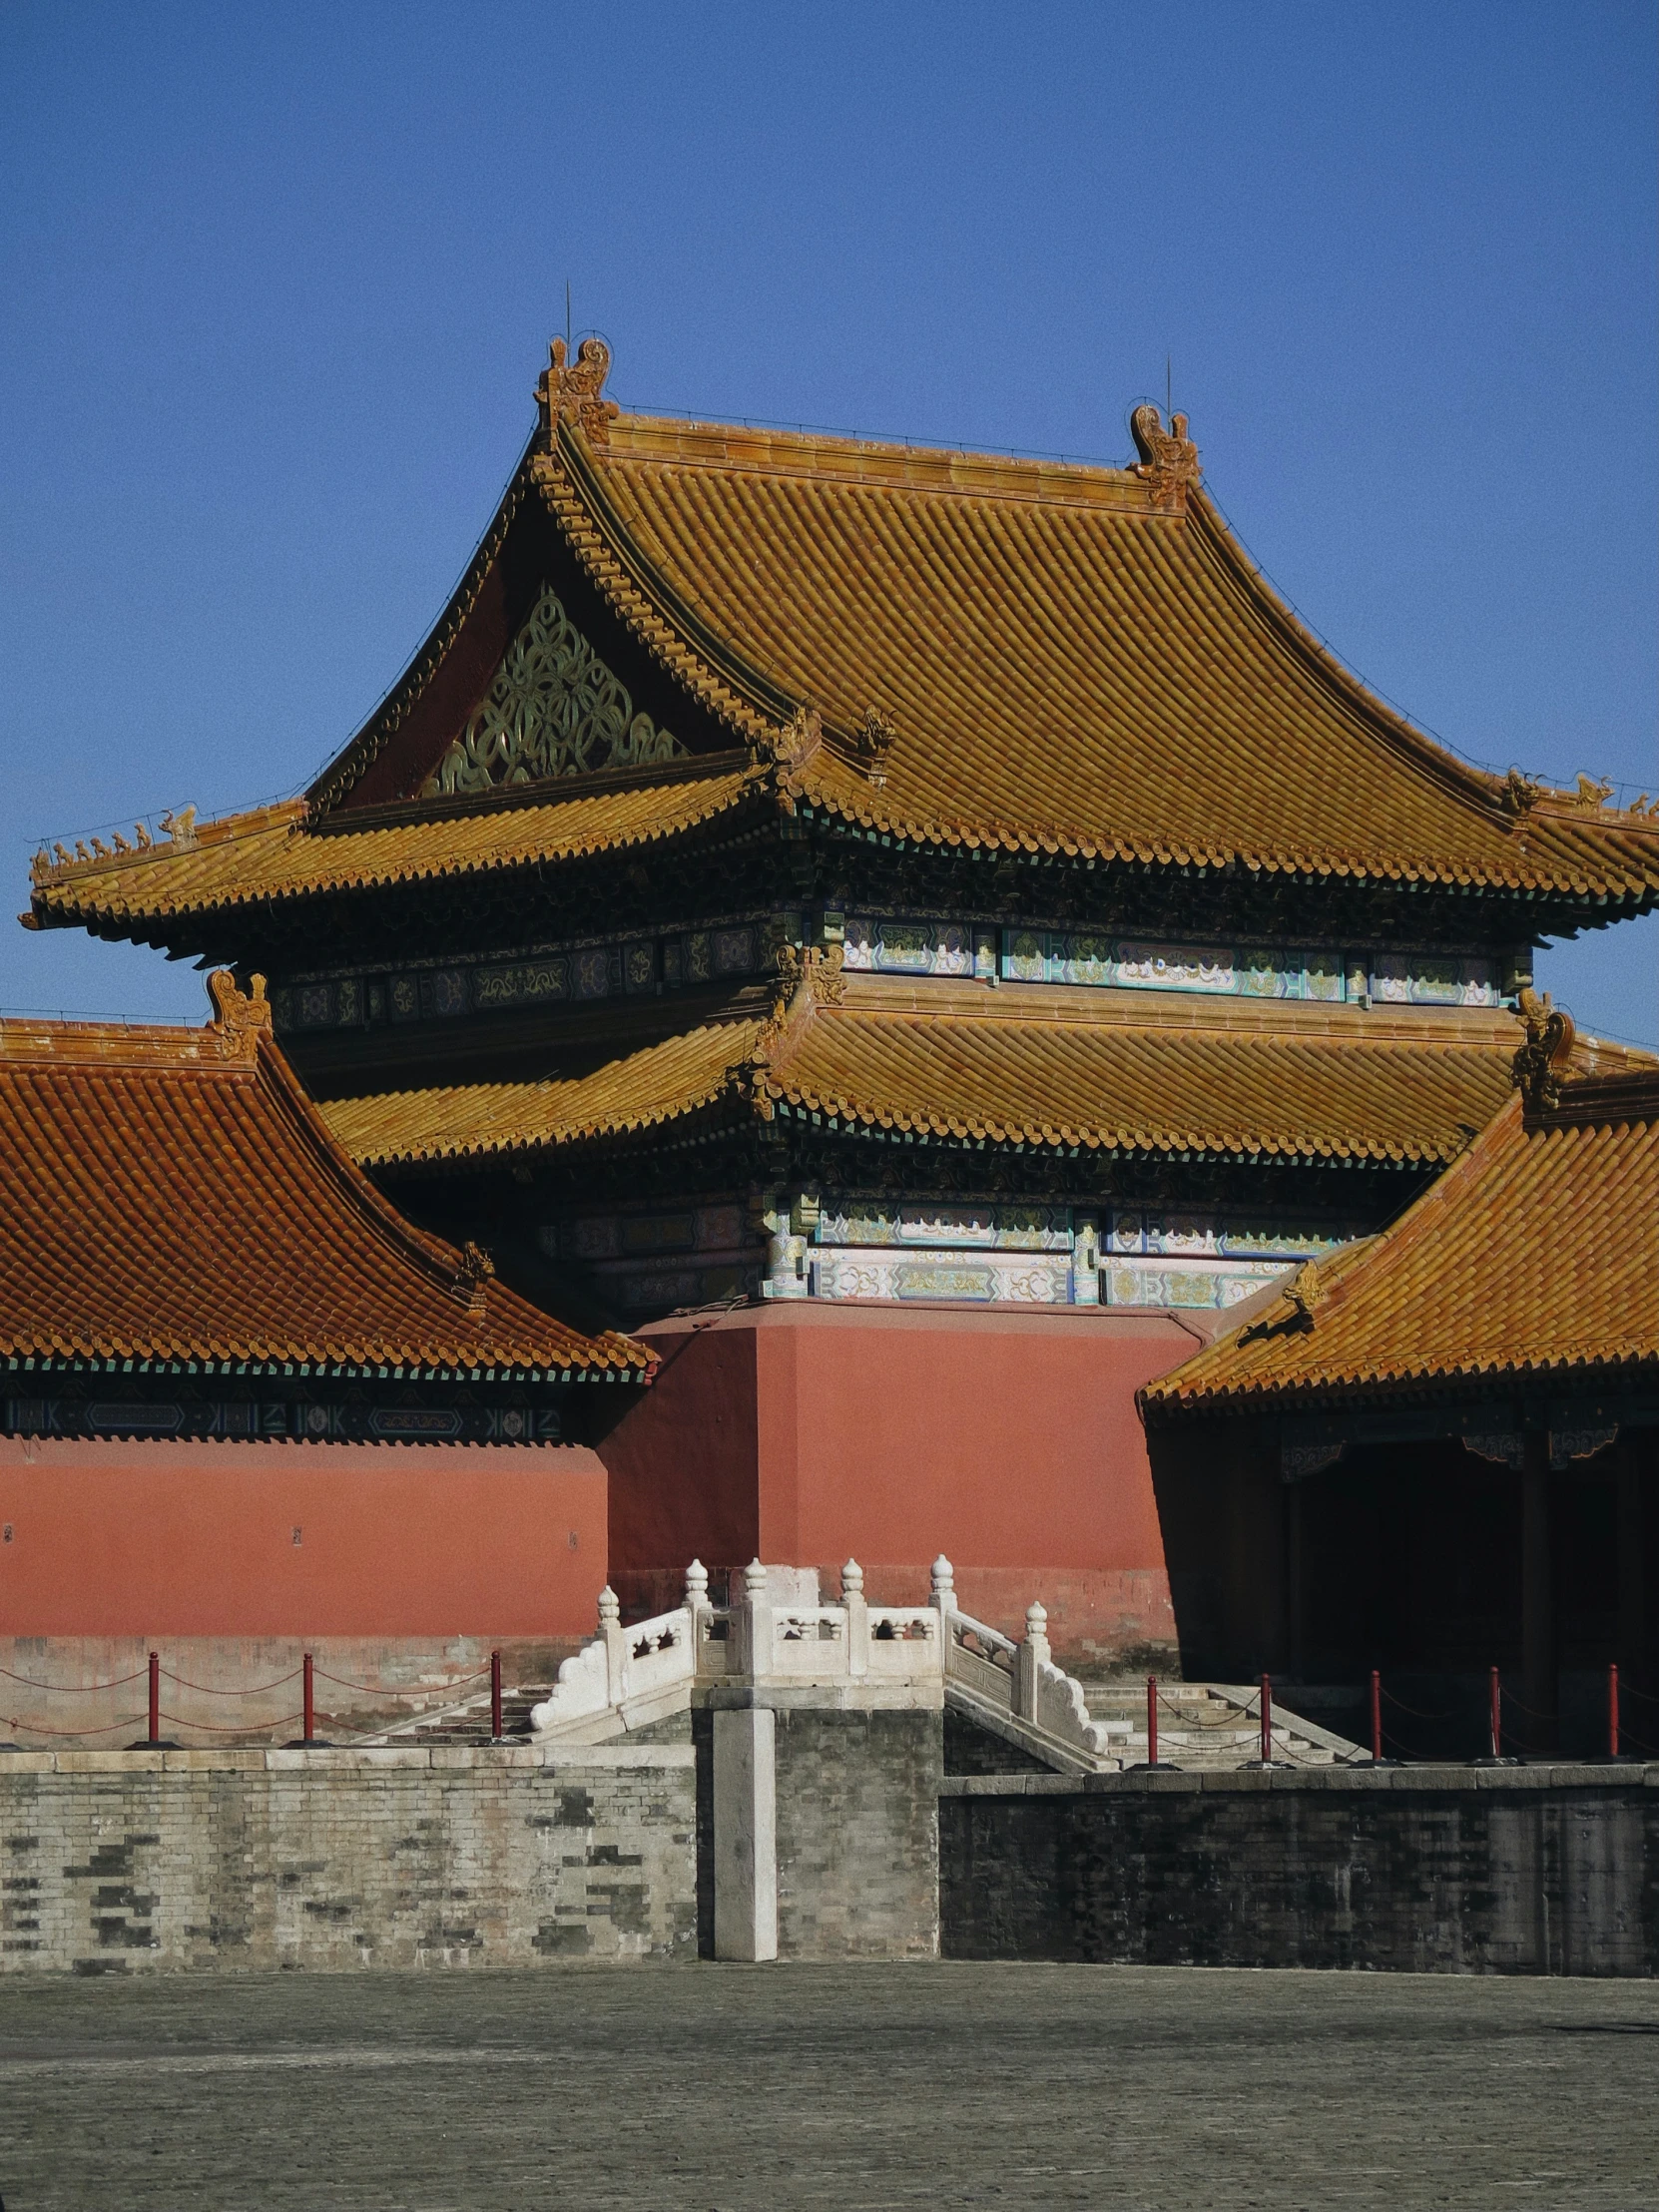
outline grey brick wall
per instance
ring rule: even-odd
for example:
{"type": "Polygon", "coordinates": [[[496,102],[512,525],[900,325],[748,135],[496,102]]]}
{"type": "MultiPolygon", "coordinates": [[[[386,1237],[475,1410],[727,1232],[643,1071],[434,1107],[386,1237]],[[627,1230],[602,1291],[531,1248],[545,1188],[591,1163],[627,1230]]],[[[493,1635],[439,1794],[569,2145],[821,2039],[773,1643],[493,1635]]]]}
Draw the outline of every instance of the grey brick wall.
{"type": "Polygon", "coordinates": [[[85,1974],[139,1970],[517,1964],[571,1958],[622,1960],[696,1955],[695,1755],[688,1746],[586,1749],[548,1768],[524,1749],[29,1754],[0,1756],[0,1970],[67,1970],[85,1974]]]}
{"type": "Polygon", "coordinates": [[[1361,1967],[1396,1970],[1641,1975],[1659,1973],[1659,1767],[1508,1770],[1439,1769],[1104,1778],[1081,1787],[1056,1777],[962,1778],[947,1782],[940,1807],[942,1948],[946,1956],[1262,1966],[1361,1967]]]}
{"type": "Polygon", "coordinates": [[[777,1710],[777,1830],[780,1956],[787,1958],[911,1957],[936,1955],[938,1947],[938,1794],[943,1772],[941,1716],[938,1711],[818,1711],[798,1709],[777,1710]]]}

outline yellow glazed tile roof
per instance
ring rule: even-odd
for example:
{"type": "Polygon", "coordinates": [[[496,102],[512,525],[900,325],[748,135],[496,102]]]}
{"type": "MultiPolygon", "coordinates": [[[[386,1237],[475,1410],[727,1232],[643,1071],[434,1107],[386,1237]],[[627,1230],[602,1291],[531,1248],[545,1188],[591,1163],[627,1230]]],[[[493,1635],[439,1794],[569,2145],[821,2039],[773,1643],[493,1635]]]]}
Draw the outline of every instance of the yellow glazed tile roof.
{"type": "Polygon", "coordinates": [[[1129,470],[1073,466],[623,416],[593,445],[567,425],[526,459],[469,574],[399,687],[314,787],[308,821],[293,803],[202,827],[195,846],[43,868],[33,885],[36,920],[121,927],[240,903],[509,867],[683,835],[765,786],[775,803],[917,843],[1643,900],[1659,895],[1659,820],[1469,768],[1365,689],[1304,626],[1258,573],[1194,478],[1170,488],[1129,470]],[[562,798],[550,783],[456,810],[417,802],[428,759],[391,773],[431,685],[461,681],[450,657],[477,622],[509,531],[543,510],[648,658],[693,696],[756,765],[720,761],[562,798]],[[823,741],[792,755],[779,736],[809,701],[822,713],[823,741]],[[349,830],[353,789],[372,770],[375,792],[404,795],[349,830]],[[892,731],[884,758],[871,762],[857,738],[871,712],[892,731]]]}
{"type": "MultiPolygon", "coordinates": [[[[1522,1028],[1510,1015],[1465,1013],[1415,1020],[1340,1008],[1185,1001],[1102,1011],[1096,993],[1032,986],[916,985],[861,976],[845,978],[842,1004],[818,1003],[805,988],[782,1023],[736,1022],[701,1027],[567,1078],[443,1087],[338,1100],[321,1108],[341,1143],[365,1165],[458,1158],[607,1138],[714,1108],[733,1116],[805,1113],[845,1126],[1039,1146],[1433,1164],[1453,1158],[1502,1103],[1522,1028]]],[[[1624,1064],[1621,1050],[1580,1041],[1579,1065],[1624,1064]]]]}
{"type": "Polygon", "coordinates": [[[271,1038],[267,1005],[241,997],[224,973],[212,979],[220,1017],[202,1029],[5,1020],[0,1026],[0,1145],[6,1202],[0,1210],[0,1357],[67,1364],[120,1360],[238,1364],[304,1363],[429,1373],[644,1374],[652,1357],[626,1336],[585,1337],[530,1305],[464,1253],[403,1219],[335,1144],[271,1038]]]}
{"type": "MultiPolygon", "coordinates": [[[[873,708],[896,732],[877,787],[833,744],[799,776],[807,800],[873,828],[912,838],[1427,881],[1638,891],[1659,887],[1659,822],[1541,799],[1510,813],[1500,780],[1464,766],[1358,684],[1269,589],[1198,487],[1160,502],[1136,474],[623,417],[591,452],[565,441],[569,470],[598,484],[630,549],[697,626],[789,698],[814,700],[833,733],[854,733],[873,708]]],[[[622,557],[592,555],[602,585],[622,557]]]]}
{"type": "Polygon", "coordinates": [[[1286,1400],[1428,1388],[1529,1376],[1606,1380],[1610,1370],[1659,1367],[1659,1067],[1567,1084],[1555,1112],[1531,1115],[1519,1091],[1512,1093],[1474,1145],[1388,1230],[1300,1271],[1291,1290],[1141,1393],[1149,1417],[1241,1410],[1286,1400]]]}
{"type": "Polygon", "coordinates": [[[462,808],[352,829],[344,816],[323,831],[310,825],[307,804],[301,799],[194,827],[192,841],[159,843],[140,853],[61,864],[35,884],[35,909],[42,919],[125,923],[362,887],[460,877],[569,858],[670,836],[731,808],[745,791],[748,773],[742,763],[724,773],[648,782],[608,782],[608,788],[564,797],[548,786],[537,804],[462,808]]]}

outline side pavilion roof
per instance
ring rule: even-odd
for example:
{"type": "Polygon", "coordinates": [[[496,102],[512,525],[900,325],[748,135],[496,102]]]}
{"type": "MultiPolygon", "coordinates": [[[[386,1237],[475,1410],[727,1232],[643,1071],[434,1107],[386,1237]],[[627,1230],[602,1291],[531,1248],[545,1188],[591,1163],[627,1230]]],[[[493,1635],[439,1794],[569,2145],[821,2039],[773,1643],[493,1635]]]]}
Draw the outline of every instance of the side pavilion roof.
{"type": "Polygon", "coordinates": [[[1609,811],[1586,779],[1572,796],[1469,768],[1364,688],[1277,598],[1203,490],[1192,441],[1138,409],[1134,468],[1087,467],[622,415],[568,395],[562,361],[543,383],[544,421],[468,574],[402,682],[295,809],[246,816],[150,850],[37,863],[32,918],[130,931],[239,899],[286,899],[429,874],[536,866],[615,845],[685,837],[745,804],[808,813],[864,835],[926,846],[1546,893],[1637,909],[1659,899],[1659,822],[1647,811],[1609,811]],[[677,753],[625,786],[587,774],[483,794],[484,809],[437,804],[424,793],[553,577],[586,594],[613,643],[672,698],[677,753]],[[716,772],[688,789],[687,761],[716,772]]]}
{"type": "Polygon", "coordinates": [[[320,1370],[458,1381],[640,1380],[653,1364],[645,1349],[623,1336],[582,1337],[494,1280],[487,1258],[424,1233],[402,1218],[339,1149],[271,1038],[269,1007],[220,973],[211,978],[219,1015],[202,1029],[5,1020],[0,1026],[0,1143],[6,1198],[0,1218],[0,1361],[25,1369],[180,1367],[213,1373],[320,1370]]]}
{"type": "Polygon", "coordinates": [[[1568,1080],[1546,1102],[1516,1089],[1465,1154],[1390,1229],[1302,1269],[1292,1289],[1140,1393],[1148,1420],[1416,1396],[1545,1379],[1604,1387],[1617,1379],[1659,1383],[1659,1066],[1651,1063],[1625,1073],[1568,1080]]]}
{"type": "MultiPolygon", "coordinates": [[[[455,1085],[337,1099],[319,1109],[352,1157],[373,1168],[491,1157],[629,1137],[695,1121],[702,1126],[797,1116],[828,1130],[977,1144],[1233,1158],[1437,1165],[1454,1158],[1502,1103],[1524,1027],[1510,1015],[1462,1012],[1428,1024],[1339,1007],[1195,1000],[1150,1012],[1142,1005],[1101,1010],[1099,993],[1045,986],[928,984],[809,969],[787,1013],[774,1019],[711,1023],[596,1063],[590,1046],[578,1071],[537,1080],[455,1085]]],[[[1584,1067],[1629,1062],[1621,1048],[1583,1041],[1576,1049],[1584,1067]]]]}

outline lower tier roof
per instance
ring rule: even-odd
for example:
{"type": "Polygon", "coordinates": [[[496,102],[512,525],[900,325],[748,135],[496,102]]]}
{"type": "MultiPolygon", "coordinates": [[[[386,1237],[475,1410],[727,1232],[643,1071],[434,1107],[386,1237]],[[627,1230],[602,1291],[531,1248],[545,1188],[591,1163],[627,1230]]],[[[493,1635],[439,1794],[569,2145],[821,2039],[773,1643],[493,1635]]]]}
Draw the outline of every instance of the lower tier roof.
{"type": "MultiPolygon", "coordinates": [[[[1185,1001],[1153,1014],[1144,1005],[1103,1010],[1098,993],[1041,986],[913,983],[810,969],[790,1008],[772,1020],[715,1021],[596,1063],[591,1045],[579,1069],[532,1080],[442,1086],[338,1099],[321,1108],[343,1147],[368,1167],[475,1160],[627,1137],[693,1116],[749,1121],[799,1113],[845,1130],[910,1132],[967,1142],[1128,1152],[1438,1165],[1455,1157],[1504,1102],[1524,1028],[1509,1013],[1465,1012],[1393,1017],[1342,1006],[1185,1001]]],[[[1624,1049],[1581,1039],[1573,1048],[1584,1070],[1628,1063],[1624,1049]]]]}
{"type": "Polygon", "coordinates": [[[475,1246],[460,1250],[406,1222],[339,1149],[274,1043],[260,981],[251,1000],[223,972],[211,978],[218,1018],[201,1029],[28,1021],[0,1022],[0,1143],[6,1198],[0,1222],[0,1358],[39,1369],[182,1364],[227,1372],[319,1366],[361,1374],[536,1380],[644,1374],[652,1356],[624,1336],[583,1337],[507,1289],[475,1246]]]}
{"type": "Polygon", "coordinates": [[[1659,1066],[1565,1084],[1555,1102],[1540,1111],[1515,1091],[1469,1150],[1386,1231],[1302,1269],[1290,1291],[1256,1310],[1235,1330],[1142,1391],[1148,1418],[1327,1403],[1568,1378],[1598,1386],[1635,1377],[1659,1382],[1659,1066]]]}

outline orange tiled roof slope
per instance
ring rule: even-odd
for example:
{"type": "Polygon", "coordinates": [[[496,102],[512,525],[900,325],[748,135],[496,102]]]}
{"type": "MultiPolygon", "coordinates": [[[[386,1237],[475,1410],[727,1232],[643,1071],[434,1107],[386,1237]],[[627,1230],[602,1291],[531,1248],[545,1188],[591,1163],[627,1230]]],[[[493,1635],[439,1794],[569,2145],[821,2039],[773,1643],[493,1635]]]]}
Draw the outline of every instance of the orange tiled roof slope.
{"type": "MultiPolygon", "coordinates": [[[[810,973],[782,1018],[705,1025],[566,1078],[453,1086],[343,1098],[320,1108],[343,1147],[368,1166],[475,1157],[621,1136],[699,1112],[770,1116],[788,1110],[843,1126],[1042,1146],[1433,1164],[1452,1159],[1501,1104],[1523,1028],[1511,1015],[1460,1013],[1429,1025],[1347,1009],[1274,1002],[1187,1001],[1175,1006],[1100,1007],[1100,993],[1051,987],[956,985],[810,973]]],[[[1575,1048],[1583,1067],[1627,1064],[1622,1049],[1583,1041],[1575,1048]]]]}
{"type": "Polygon", "coordinates": [[[1659,1375],[1659,1065],[1566,1084],[1553,1111],[1534,1111],[1516,1090],[1471,1147],[1389,1230],[1301,1270],[1291,1290],[1141,1393],[1148,1417],[1244,1410],[1292,1397],[1304,1401],[1571,1375],[1597,1383],[1621,1369],[1659,1375]]]}
{"type": "Polygon", "coordinates": [[[1137,411],[1137,434],[1150,458],[1130,469],[1084,467],[639,417],[557,421],[523,462],[475,563],[400,684],[299,806],[231,818],[184,846],[37,867],[32,918],[125,929],[237,903],[530,863],[687,834],[753,798],[918,843],[1554,893],[1642,907],[1659,898],[1659,819],[1604,808],[1593,786],[1571,796],[1467,767],[1364,689],[1275,596],[1199,486],[1196,450],[1137,411]],[[390,776],[418,706],[478,645],[509,535],[533,509],[545,513],[638,644],[750,756],[705,756],[702,777],[675,761],[620,792],[614,776],[527,787],[461,810],[414,798],[434,760],[424,753],[390,776]],[[368,776],[399,819],[336,837],[368,776]]]}
{"type": "Polygon", "coordinates": [[[0,1156],[4,1156],[6,1203],[0,1223],[0,1358],[56,1365],[156,1362],[255,1367],[295,1363],[423,1375],[638,1376],[652,1364],[646,1351],[623,1336],[581,1337],[492,1279],[486,1263],[412,1227],[336,1147],[270,1037],[268,1008],[219,973],[212,978],[219,1018],[199,1030],[15,1021],[0,1022],[0,1156]]]}

